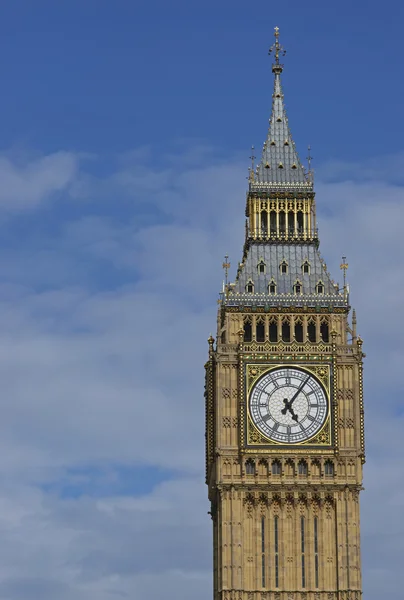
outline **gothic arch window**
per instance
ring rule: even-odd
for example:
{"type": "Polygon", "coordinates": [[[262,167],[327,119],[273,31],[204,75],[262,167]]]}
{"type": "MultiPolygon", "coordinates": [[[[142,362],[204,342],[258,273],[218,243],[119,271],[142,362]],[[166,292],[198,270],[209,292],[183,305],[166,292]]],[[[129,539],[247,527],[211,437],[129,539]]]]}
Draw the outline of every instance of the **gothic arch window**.
{"type": "Polygon", "coordinates": [[[272,474],[275,475],[281,475],[281,464],[279,460],[274,460],[272,463],[272,474]]]}
{"type": "Polygon", "coordinates": [[[268,214],[266,210],[263,210],[261,213],[261,228],[263,233],[266,233],[268,226],[268,214]]]}
{"type": "Polygon", "coordinates": [[[289,318],[288,320],[287,318],[283,320],[282,325],[282,341],[286,342],[290,342],[291,340],[290,329],[290,325],[289,318]]]}
{"type": "Polygon", "coordinates": [[[285,472],[286,476],[290,477],[294,477],[295,473],[295,467],[294,463],[292,459],[287,459],[286,463],[285,464],[285,472]]]}
{"type": "Polygon", "coordinates": [[[268,462],[264,459],[260,459],[258,465],[258,474],[262,476],[267,476],[268,474],[268,462]]]}
{"type": "Polygon", "coordinates": [[[297,212],[297,224],[299,233],[303,232],[304,220],[303,216],[303,212],[301,210],[297,212]]]}
{"type": "Polygon", "coordinates": [[[257,320],[256,327],[256,341],[259,342],[264,342],[265,340],[265,325],[264,320],[261,318],[257,320]]]}
{"type": "Polygon", "coordinates": [[[320,330],[321,338],[323,342],[328,343],[329,341],[329,329],[328,320],[326,319],[322,319],[320,326],[320,330]]]}
{"type": "Polygon", "coordinates": [[[293,287],[295,295],[299,295],[302,294],[303,288],[302,283],[298,280],[297,280],[294,285],[293,287]]]}
{"type": "Polygon", "coordinates": [[[320,477],[321,470],[321,466],[319,461],[316,459],[312,461],[311,466],[311,475],[314,477],[320,477]]]}
{"type": "Polygon", "coordinates": [[[310,342],[316,342],[316,324],[314,320],[312,319],[310,319],[308,323],[307,334],[308,332],[308,338],[310,342]]]}
{"type": "Polygon", "coordinates": [[[329,477],[333,477],[334,475],[334,464],[332,461],[328,460],[325,463],[324,468],[325,476],[329,477]]]}
{"type": "Polygon", "coordinates": [[[258,264],[257,266],[257,270],[259,274],[264,274],[266,271],[266,266],[265,262],[261,259],[258,264]]]}
{"type": "Polygon", "coordinates": [[[277,342],[278,340],[278,328],[277,319],[273,317],[270,321],[269,326],[269,338],[271,342],[277,342]]]}
{"type": "Polygon", "coordinates": [[[317,283],[316,288],[316,293],[319,295],[323,295],[325,290],[325,288],[323,283],[321,280],[317,283]]]}
{"type": "Polygon", "coordinates": [[[302,265],[302,273],[305,274],[310,274],[310,263],[306,260],[302,265]]]}
{"type": "Polygon", "coordinates": [[[308,473],[308,466],[306,461],[302,460],[301,460],[298,465],[298,474],[302,476],[306,476],[308,473]]]}
{"type": "Polygon", "coordinates": [[[246,461],[246,474],[249,475],[255,475],[255,464],[253,460],[250,459],[246,461]]]}
{"type": "Polygon", "coordinates": [[[272,210],[271,212],[270,210],[270,230],[272,234],[276,234],[276,212],[272,210]]]}
{"type": "Polygon", "coordinates": [[[252,281],[250,280],[249,280],[246,285],[246,289],[245,287],[247,293],[253,293],[254,291],[254,285],[252,281]]]}
{"type": "Polygon", "coordinates": [[[279,268],[281,273],[283,274],[287,274],[288,270],[288,263],[284,259],[280,264],[279,268]]]}
{"type": "MultiPolygon", "coordinates": [[[[284,233],[286,228],[286,215],[284,211],[280,211],[279,214],[279,229],[281,233],[284,233]]],[[[283,168],[283,165],[282,167],[279,168],[283,168]]]]}
{"type": "Polygon", "coordinates": [[[268,290],[269,294],[273,295],[276,294],[276,283],[274,279],[272,278],[268,285],[268,290]]]}
{"type": "Polygon", "coordinates": [[[303,341],[303,324],[301,320],[302,319],[296,319],[295,322],[295,340],[300,343],[304,342],[303,341]]]}
{"type": "Polygon", "coordinates": [[[287,214],[287,218],[288,228],[289,235],[293,235],[294,231],[294,215],[293,211],[289,211],[287,214]]]}
{"type": "Polygon", "coordinates": [[[251,342],[252,340],[252,327],[250,319],[246,319],[244,322],[244,342],[251,342]]]}

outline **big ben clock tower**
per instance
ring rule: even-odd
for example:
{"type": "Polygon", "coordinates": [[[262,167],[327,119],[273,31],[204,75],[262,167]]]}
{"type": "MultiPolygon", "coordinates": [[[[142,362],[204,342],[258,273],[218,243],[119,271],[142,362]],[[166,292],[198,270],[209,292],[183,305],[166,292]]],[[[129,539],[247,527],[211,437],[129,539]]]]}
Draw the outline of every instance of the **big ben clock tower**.
{"type": "Polygon", "coordinates": [[[246,232],[243,253],[234,283],[226,283],[219,302],[217,339],[209,338],[209,359],[206,365],[206,473],[213,524],[214,560],[214,600],[358,600],[362,599],[361,582],[359,500],[364,459],[362,372],[362,340],[357,336],[355,312],[349,320],[350,307],[346,284],[341,289],[334,283],[319,252],[312,172],[306,173],[299,159],[288,123],[282,91],[279,34],[276,27],[273,54],[274,89],[270,124],[260,163],[250,170],[246,207],[246,232]]]}

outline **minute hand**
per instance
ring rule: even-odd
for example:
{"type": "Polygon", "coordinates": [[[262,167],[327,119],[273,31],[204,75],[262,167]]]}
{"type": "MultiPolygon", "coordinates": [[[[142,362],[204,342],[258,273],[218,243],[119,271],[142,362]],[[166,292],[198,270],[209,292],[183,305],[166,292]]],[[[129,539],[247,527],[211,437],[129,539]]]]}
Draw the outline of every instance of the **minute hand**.
{"type": "Polygon", "coordinates": [[[307,382],[310,378],[310,376],[306,376],[308,377],[306,378],[298,389],[297,391],[288,403],[289,409],[300,393],[307,382]]]}

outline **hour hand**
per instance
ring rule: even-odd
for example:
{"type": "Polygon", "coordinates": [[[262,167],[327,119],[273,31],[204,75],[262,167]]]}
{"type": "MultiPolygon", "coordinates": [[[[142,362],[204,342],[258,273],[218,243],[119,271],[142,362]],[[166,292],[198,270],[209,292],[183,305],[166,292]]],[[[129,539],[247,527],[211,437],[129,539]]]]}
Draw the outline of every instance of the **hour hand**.
{"type": "Polygon", "coordinates": [[[286,398],[284,398],[283,401],[285,404],[285,406],[281,411],[282,414],[286,415],[287,411],[290,410],[290,403],[288,399],[286,398]]]}
{"type": "Polygon", "coordinates": [[[291,413],[292,419],[293,420],[296,422],[298,422],[298,416],[290,406],[289,407],[289,412],[291,413]]]}

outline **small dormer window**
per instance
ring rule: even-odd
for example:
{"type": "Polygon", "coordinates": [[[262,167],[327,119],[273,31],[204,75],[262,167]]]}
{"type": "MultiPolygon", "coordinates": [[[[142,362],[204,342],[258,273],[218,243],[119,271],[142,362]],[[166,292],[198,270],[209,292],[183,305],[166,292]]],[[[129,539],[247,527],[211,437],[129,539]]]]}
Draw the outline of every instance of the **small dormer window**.
{"type": "Polygon", "coordinates": [[[310,272],[310,265],[308,261],[305,261],[302,266],[302,270],[303,274],[309,274],[310,272]]]}
{"type": "Polygon", "coordinates": [[[273,139],[270,143],[271,146],[275,146],[276,144],[274,140],[273,139]]]}
{"type": "Polygon", "coordinates": [[[293,169],[297,169],[297,166],[294,162],[291,167],[293,169]]]}
{"type": "Polygon", "coordinates": [[[282,261],[279,268],[280,268],[280,272],[283,274],[286,274],[288,271],[288,265],[286,261],[282,261]]]}
{"type": "Polygon", "coordinates": [[[259,274],[264,274],[266,270],[266,266],[263,260],[262,260],[258,263],[257,268],[259,274]]]}
{"type": "Polygon", "coordinates": [[[279,163],[278,167],[279,169],[283,169],[284,167],[283,168],[283,163],[279,163]]]}
{"type": "Polygon", "coordinates": [[[274,280],[272,279],[269,284],[268,288],[269,294],[273,295],[276,294],[276,284],[274,280]]]}
{"type": "Polygon", "coordinates": [[[268,169],[270,169],[270,166],[268,162],[265,163],[265,168],[268,169]]]}
{"type": "Polygon", "coordinates": [[[282,122],[282,121],[281,117],[279,117],[275,120],[278,122],[282,122]]]}
{"type": "Polygon", "coordinates": [[[249,281],[246,286],[246,288],[245,288],[247,293],[253,293],[254,291],[254,285],[252,281],[249,281]]]}
{"type": "Polygon", "coordinates": [[[297,281],[294,286],[294,292],[296,295],[300,295],[302,292],[302,286],[301,282],[297,281]]]}
{"type": "Polygon", "coordinates": [[[284,146],[289,146],[289,143],[287,139],[286,141],[285,139],[284,146]]]}
{"type": "Polygon", "coordinates": [[[317,294],[321,295],[324,294],[324,286],[322,282],[321,281],[317,284],[316,288],[317,294]]]}

